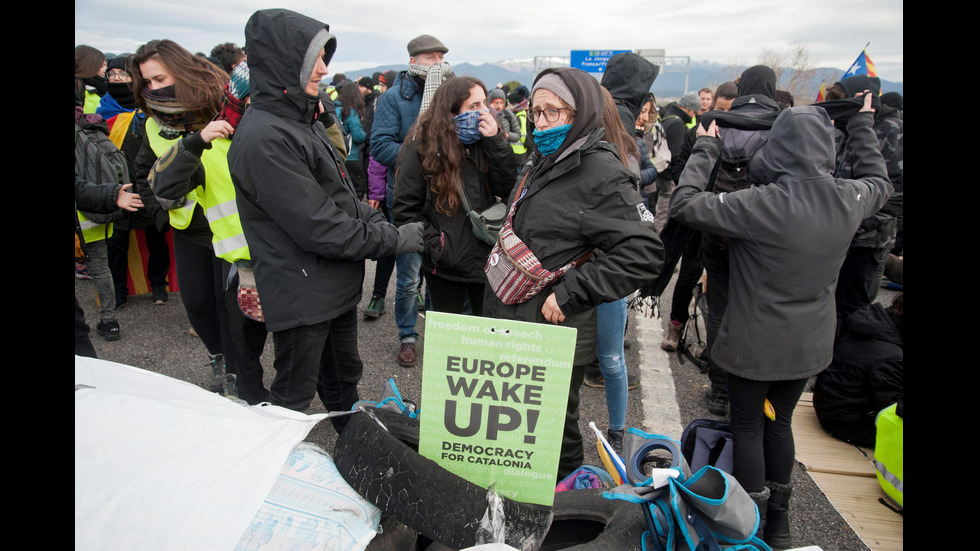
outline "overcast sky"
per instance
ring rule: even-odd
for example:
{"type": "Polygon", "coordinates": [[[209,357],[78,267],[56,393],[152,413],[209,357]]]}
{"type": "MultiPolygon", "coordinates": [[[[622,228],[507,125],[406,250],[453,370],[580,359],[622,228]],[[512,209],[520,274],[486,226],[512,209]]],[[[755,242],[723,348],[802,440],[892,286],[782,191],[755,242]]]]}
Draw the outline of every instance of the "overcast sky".
{"type": "Polygon", "coordinates": [[[812,66],[847,69],[869,41],[868,52],[882,79],[903,82],[903,0],[781,0],[653,0],[576,0],[511,2],[507,3],[425,0],[306,1],[280,0],[273,4],[249,0],[75,0],[75,45],[86,44],[111,53],[132,52],[151,39],[171,39],[193,52],[207,52],[223,41],[245,46],[244,24],[255,10],[276,7],[292,9],[328,24],[339,45],[329,68],[332,73],[408,61],[407,42],[421,33],[436,35],[448,48],[447,62],[480,64],[510,59],[553,55],[568,56],[571,50],[608,50],[665,49],[667,56],[681,56],[727,64],[755,65],[764,49],[786,50],[794,44],[806,44],[812,66]]]}

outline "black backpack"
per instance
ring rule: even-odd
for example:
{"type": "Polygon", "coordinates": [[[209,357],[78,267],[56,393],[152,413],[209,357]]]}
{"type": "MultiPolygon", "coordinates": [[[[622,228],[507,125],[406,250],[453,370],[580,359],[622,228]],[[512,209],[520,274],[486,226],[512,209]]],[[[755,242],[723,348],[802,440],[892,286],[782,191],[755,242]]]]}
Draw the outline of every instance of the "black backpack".
{"type": "MultiPolygon", "coordinates": [[[[75,123],[75,175],[84,179],[91,183],[107,185],[130,183],[126,156],[108,137],[109,132],[105,122],[93,123],[84,119],[75,123]]],[[[112,222],[121,215],[121,210],[111,215],[88,213],[84,213],[87,218],[97,223],[103,223],[112,222]]]]}
{"type": "Polygon", "coordinates": [[[718,164],[717,173],[714,188],[715,193],[727,193],[748,188],[754,183],[761,183],[750,181],[749,166],[751,160],[762,148],[768,140],[770,130],[745,130],[733,128],[721,128],[720,132],[723,148],[718,164]]]}
{"type": "Polygon", "coordinates": [[[692,471],[696,472],[703,467],[709,465],[733,475],[734,458],[731,427],[728,422],[707,418],[693,420],[684,430],[681,437],[681,450],[692,471]]]}

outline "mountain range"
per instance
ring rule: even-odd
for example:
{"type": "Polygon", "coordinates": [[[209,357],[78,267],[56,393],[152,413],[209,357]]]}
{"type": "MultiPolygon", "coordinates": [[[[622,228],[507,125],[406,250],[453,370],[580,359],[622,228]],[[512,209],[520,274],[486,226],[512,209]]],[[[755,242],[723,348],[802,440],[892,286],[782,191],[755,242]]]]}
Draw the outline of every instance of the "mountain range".
{"type": "MultiPolygon", "coordinates": [[[[687,75],[675,66],[668,64],[666,70],[662,68],[650,91],[659,99],[678,99],[685,91],[685,76],[687,91],[696,91],[704,87],[715,88],[723,82],[734,80],[747,66],[692,60],[687,75]]],[[[478,65],[467,63],[452,64],[455,74],[461,76],[465,75],[477,77],[491,89],[499,84],[515,81],[530,87],[535,74],[535,59],[513,59],[478,65]]],[[[841,78],[844,70],[833,68],[818,68],[813,70],[808,90],[812,88],[812,97],[797,100],[797,105],[813,103],[822,80],[828,87],[841,78]]],[[[375,67],[344,71],[345,75],[350,79],[390,70],[399,71],[406,69],[405,65],[384,65],[375,67]]],[[[568,65],[568,58],[537,58],[539,71],[548,66],[568,65]]],[[[903,95],[903,83],[881,80],[882,93],[895,91],[903,95]]],[[[781,76],[780,87],[793,76],[793,69],[787,69],[781,76]]]]}

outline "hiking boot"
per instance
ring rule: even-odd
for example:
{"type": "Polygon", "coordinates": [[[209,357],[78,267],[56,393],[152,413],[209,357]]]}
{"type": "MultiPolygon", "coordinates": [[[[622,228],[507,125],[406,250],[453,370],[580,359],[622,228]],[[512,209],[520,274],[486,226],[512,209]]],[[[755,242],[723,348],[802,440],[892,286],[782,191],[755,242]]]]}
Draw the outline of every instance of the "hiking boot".
{"type": "Polygon", "coordinates": [[[385,304],[384,297],[378,297],[372,297],[367,307],[363,311],[364,316],[368,318],[378,318],[385,312],[385,304]]]}
{"type": "Polygon", "coordinates": [[[97,334],[102,337],[107,341],[116,341],[120,339],[120,326],[117,320],[112,320],[108,321],[100,321],[97,325],[97,334]]]}
{"type": "Polygon", "coordinates": [[[766,523],[763,540],[774,549],[787,549],[791,547],[791,541],[788,506],[792,491],[792,483],[782,484],[766,481],[766,485],[770,492],[766,516],[766,523]]]}
{"type": "Polygon", "coordinates": [[[625,431],[622,429],[617,430],[609,429],[607,431],[607,439],[610,445],[616,453],[622,459],[624,447],[624,439],[625,431]]]}
{"type": "Polygon", "coordinates": [[[160,305],[168,303],[168,294],[165,288],[161,286],[157,286],[152,289],[152,296],[154,305],[160,305]]]}
{"type": "Polygon", "coordinates": [[[604,377],[601,375],[589,376],[591,375],[586,375],[583,382],[587,386],[593,388],[604,388],[604,377]]]}
{"type": "Polygon", "coordinates": [[[677,321],[671,320],[668,325],[668,329],[661,344],[661,348],[666,351],[672,352],[678,350],[679,342],[683,329],[683,324],[677,321]]]}
{"type": "Polygon", "coordinates": [[[705,402],[706,400],[708,410],[713,414],[719,416],[724,417],[728,415],[729,403],[727,397],[723,396],[717,396],[709,389],[705,394],[705,402]]]}
{"type": "Polygon", "coordinates": [[[414,342],[403,342],[401,345],[396,357],[398,364],[404,367],[415,367],[417,362],[416,345],[414,342]]]}
{"type": "Polygon", "coordinates": [[[223,354],[216,354],[214,355],[209,355],[209,365],[211,376],[209,384],[209,390],[221,394],[224,389],[226,370],[226,365],[223,354]]]}

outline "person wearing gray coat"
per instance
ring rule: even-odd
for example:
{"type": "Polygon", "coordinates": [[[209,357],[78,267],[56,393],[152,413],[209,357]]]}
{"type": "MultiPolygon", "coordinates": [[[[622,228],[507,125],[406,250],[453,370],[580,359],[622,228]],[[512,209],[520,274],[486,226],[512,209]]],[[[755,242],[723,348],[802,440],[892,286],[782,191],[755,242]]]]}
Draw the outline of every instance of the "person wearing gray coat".
{"type": "Polygon", "coordinates": [[[835,152],[832,122],[824,109],[811,106],[783,110],[772,127],[767,145],[749,167],[769,183],[734,192],[717,194],[704,191],[722,148],[714,120],[707,130],[699,125],[697,142],[670,202],[670,215],[680,223],[730,239],[729,303],[711,353],[714,361],[727,373],[734,447],[734,476],[756,500],[764,517],[769,510],[764,541],[776,547],[789,546],[788,505],[795,448],[791,427],[792,413],[808,379],[827,367],[832,359],[836,317],[834,297],[838,274],[851,240],[862,220],[882,207],[893,191],[873,128],[871,94],[867,94],[861,111],[850,116],[847,123],[854,162],[853,179],[833,178],[835,152]],[[774,407],[776,420],[766,420],[763,414],[766,400],[774,407]]]}

